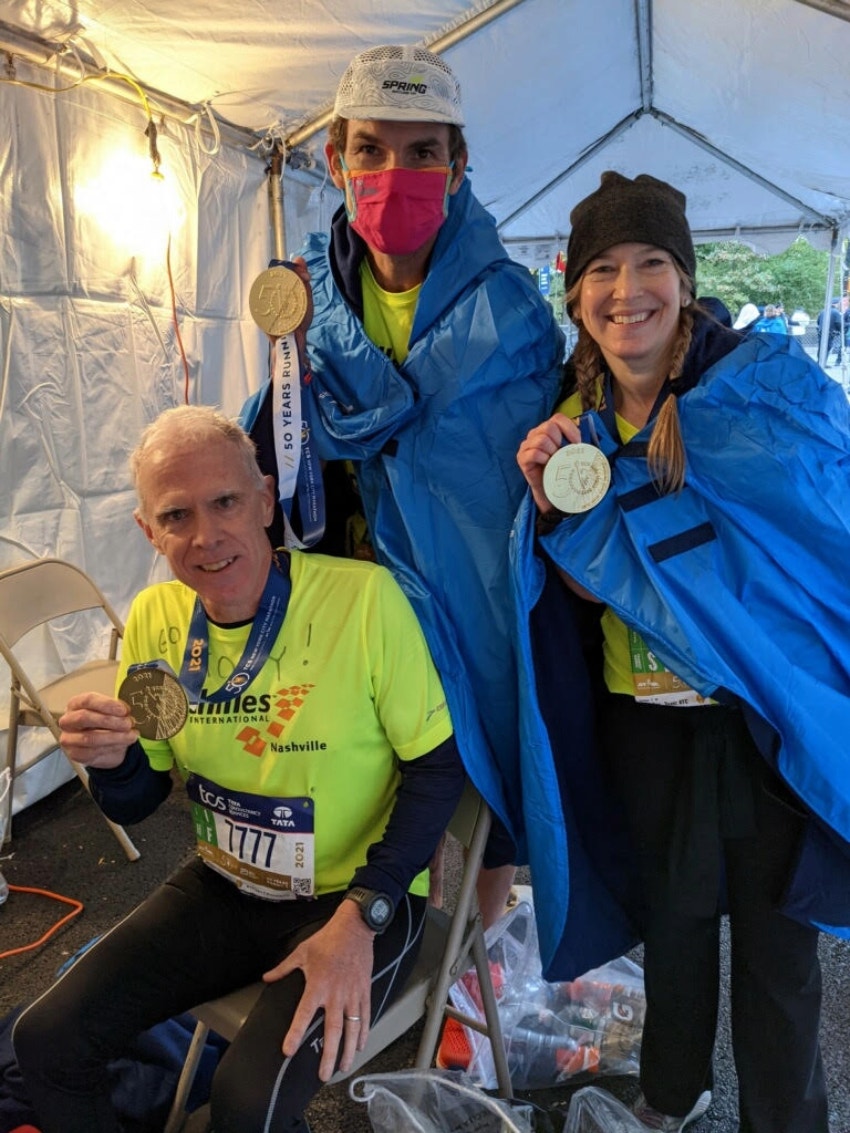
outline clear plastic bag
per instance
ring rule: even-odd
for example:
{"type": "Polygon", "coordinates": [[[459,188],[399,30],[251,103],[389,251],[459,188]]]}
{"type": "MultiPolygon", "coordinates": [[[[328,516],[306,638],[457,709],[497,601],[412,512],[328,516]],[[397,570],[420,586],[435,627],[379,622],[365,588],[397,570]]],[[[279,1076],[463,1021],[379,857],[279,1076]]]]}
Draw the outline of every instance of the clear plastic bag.
{"type": "Polygon", "coordinates": [[[589,1086],[577,1091],[571,1100],[563,1133],[645,1133],[645,1128],[623,1104],[605,1091],[593,1086],[589,1086]]]}
{"type": "MultiPolygon", "coordinates": [[[[485,937],[510,1073],[515,1089],[526,1089],[551,1086],[585,1073],[616,1075],[638,1074],[645,1005],[642,969],[623,956],[570,982],[549,983],[543,979],[532,902],[522,899],[509,913],[487,931],[485,937]]],[[[489,1041],[475,1031],[466,1030],[474,1054],[467,1071],[473,1081],[489,1090],[497,1085],[489,1041]]],[[[473,968],[451,987],[450,995],[455,1007],[483,1021],[478,981],[473,968]]]]}
{"type": "Polygon", "coordinates": [[[534,1133],[533,1106],[519,1102],[509,1102],[491,1097],[473,1085],[462,1072],[437,1070],[409,1070],[396,1072],[359,1076],[350,1083],[349,1093],[353,1100],[367,1104],[369,1120],[375,1133],[464,1133],[534,1133]]]}

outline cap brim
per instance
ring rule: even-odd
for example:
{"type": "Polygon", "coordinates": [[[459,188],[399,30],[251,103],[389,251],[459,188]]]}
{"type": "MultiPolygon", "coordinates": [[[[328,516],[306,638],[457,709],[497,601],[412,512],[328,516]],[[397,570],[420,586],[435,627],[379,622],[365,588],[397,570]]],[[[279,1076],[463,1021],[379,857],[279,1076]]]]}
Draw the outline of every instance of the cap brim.
{"type": "Polygon", "coordinates": [[[445,124],[463,127],[463,121],[458,121],[455,117],[434,111],[426,111],[416,108],[403,108],[387,105],[378,106],[372,105],[347,106],[342,110],[335,110],[335,116],[347,119],[424,122],[445,124]]]}

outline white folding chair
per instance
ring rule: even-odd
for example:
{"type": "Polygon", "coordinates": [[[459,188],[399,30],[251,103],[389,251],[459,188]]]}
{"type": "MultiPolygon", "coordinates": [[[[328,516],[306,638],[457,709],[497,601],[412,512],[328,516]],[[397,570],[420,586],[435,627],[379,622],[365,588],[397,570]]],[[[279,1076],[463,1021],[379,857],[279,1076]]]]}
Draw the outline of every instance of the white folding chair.
{"type": "MultiPolygon", "coordinates": [[[[0,572],[0,653],[11,670],[11,693],[6,758],[12,781],[56,750],[60,735],[58,721],[70,697],[81,692],[93,690],[113,696],[118,665],[117,656],[118,641],[123,634],[123,625],[111,605],[93,581],[76,566],[55,558],[45,558],[26,562],[0,572]],[[110,643],[106,657],[92,659],[40,687],[29,676],[15,648],[36,627],[73,613],[100,609],[111,625],[110,643]],[[18,762],[18,734],[21,727],[48,728],[54,740],[23,768],[18,762]]],[[[104,817],[130,861],[141,856],[124,829],[104,817]]],[[[11,838],[12,790],[7,795],[6,838],[11,838]]],[[[88,777],[84,768],[76,762],[69,763],[88,790],[88,777]]]]}
{"type": "MultiPolygon", "coordinates": [[[[492,1048],[500,1096],[511,1097],[511,1084],[476,895],[476,883],[491,822],[489,809],[469,783],[449,825],[449,831],[467,851],[454,913],[428,907],[423,942],[416,964],[403,991],[370,1030],[366,1048],[356,1056],[351,1072],[335,1074],[332,1083],[349,1077],[413,1026],[424,1014],[427,1018],[415,1061],[416,1068],[427,1068],[432,1064],[445,1016],[450,1015],[488,1037],[492,1048]],[[472,965],[476,968],[486,1023],[481,1023],[448,1005],[449,986],[472,965]]],[[[208,1035],[211,1030],[232,1042],[264,987],[258,982],[193,1009],[197,1022],[164,1133],[178,1133],[183,1124],[185,1107],[208,1035]]]]}

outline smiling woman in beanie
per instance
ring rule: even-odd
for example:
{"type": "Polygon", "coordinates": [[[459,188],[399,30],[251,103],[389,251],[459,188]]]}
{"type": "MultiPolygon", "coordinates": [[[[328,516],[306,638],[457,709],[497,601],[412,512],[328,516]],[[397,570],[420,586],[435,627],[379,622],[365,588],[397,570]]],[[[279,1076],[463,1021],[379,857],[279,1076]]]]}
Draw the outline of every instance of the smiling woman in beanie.
{"type": "MultiPolygon", "coordinates": [[[[719,925],[728,911],[732,937],[732,1029],[743,1133],[828,1133],[827,1100],[818,1041],[820,1002],[818,928],[831,928],[844,937],[850,918],[850,799],[844,750],[850,721],[850,601],[840,571],[850,555],[850,414],[844,395],[789,337],[766,334],[747,339],[721,325],[695,299],[695,255],[682,192],[645,173],[632,179],[610,170],[572,212],[565,281],[568,310],[580,333],[573,357],[578,390],[522,442],[517,459],[532,492],[518,521],[517,590],[530,614],[519,630],[537,691],[524,716],[524,751],[539,773],[547,758],[561,790],[569,869],[567,928],[582,859],[607,825],[594,806],[592,832],[575,809],[577,768],[594,767],[626,821],[629,844],[619,861],[635,862],[640,900],[622,909],[644,946],[647,1005],[636,1116],[647,1129],[676,1131],[700,1119],[710,1105],[719,984],[719,925]],[[595,710],[598,746],[585,752],[578,738],[588,705],[573,701],[567,716],[547,702],[568,696],[554,676],[568,651],[541,611],[545,602],[575,603],[576,597],[604,604],[601,622],[603,668],[595,710]],[[557,568],[553,583],[540,590],[540,561],[557,568]]],[[[612,819],[580,900],[587,933],[595,913],[628,889],[611,878],[617,823],[612,819]],[[591,890],[605,874],[605,904],[591,890]]]]}
{"type": "MultiPolygon", "coordinates": [[[[622,338],[648,338],[660,350],[666,351],[666,373],[657,367],[649,382],[644,384],[654,398],[666,381],[679,379],[691,337],[693,322],[692,304],[695,289],[696,257],[685,213],[686,197],[667,183],[642,173],[633,181],[611,170],[603,174],[599,189],[577,205],[572,213],[565,282],[568,310],[580,331],[574,359],[584,409],[596,403],[600,351],[605,358],[605,345],[583,326],[577,310],[580,282],[589,264],[616,246],[634,242],[666,252],[667,266],[660,265],[660,274],[678,291],[662,330],[675,326],[676,333],[656,334],[659,318],[648,315],[638,322],[623,323],[622,338]]],[[[676,417],[676,398],[665,398],[650,444],[649,462],[660,479],[671,487],[680,487],[684,473],[684,457],[676,417]]],[[[612,269],[609,264],[594,265],[593,280],[609,277],[612,269]]],[[[725,352],[737,344],[738,338],[726,335],[719,337],[718,347],[725,352]]]]}

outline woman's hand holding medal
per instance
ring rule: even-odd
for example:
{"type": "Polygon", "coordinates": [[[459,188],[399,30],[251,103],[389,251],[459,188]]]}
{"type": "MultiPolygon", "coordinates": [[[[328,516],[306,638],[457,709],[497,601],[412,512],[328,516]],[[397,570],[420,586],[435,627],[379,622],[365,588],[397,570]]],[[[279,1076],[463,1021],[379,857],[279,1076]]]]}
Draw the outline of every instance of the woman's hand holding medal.
{"type": "Polygon", "coordinates": [[[594,508],[606,493],[610,483],[610,467],[604,454],[595,446],[582,442],[580,431],[574,421],[560,413],[556,413],[545,422],[530,431],[517,453],[517,461],[531,489],[538,510],[545,515],[554,509],[558,512],[577,514],[594,508]]]}
{"type": "Polygon", "coordinates": [[[569,444],[581,444],[581,436],[578,427],[572,419],[561,413],[555,413],[546,421],[529,431],[517,454],[517,461],[522,472],[531,489],[534,500],[541,513],[549,512],[553,506],[545,494],[543,483],[544,470],[553,455],[563,447],[565,441],[569,444]]]}
{"type": "Polygon", "coordinates": [[[59,721],[61,747],[72,760],[85,766],[104,769],[118,767],[123,763],[127,749],[140,737],[129,706],[121,700],[95,692],[87,692],[72,697],[59,721]]]}

